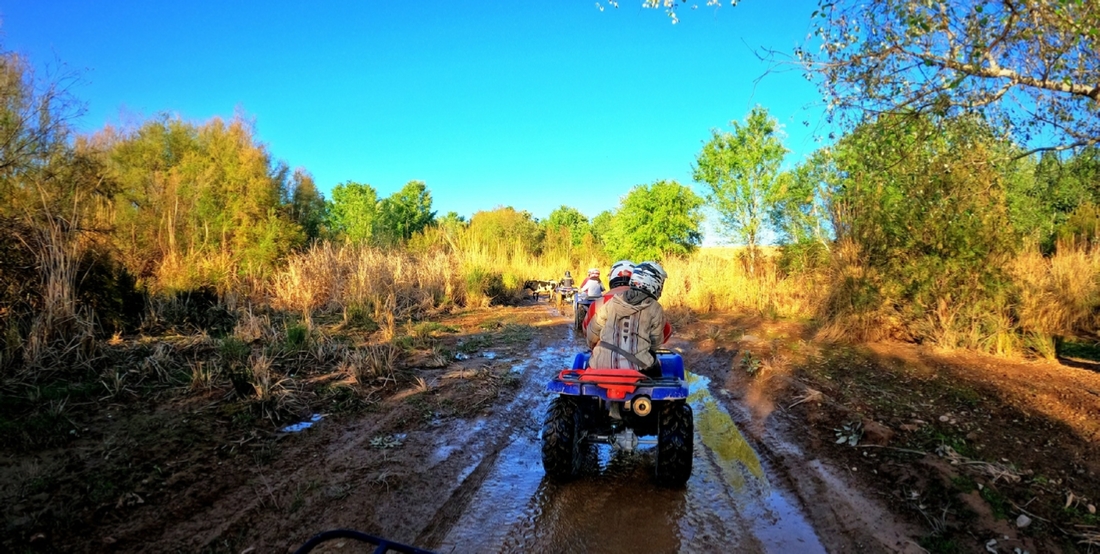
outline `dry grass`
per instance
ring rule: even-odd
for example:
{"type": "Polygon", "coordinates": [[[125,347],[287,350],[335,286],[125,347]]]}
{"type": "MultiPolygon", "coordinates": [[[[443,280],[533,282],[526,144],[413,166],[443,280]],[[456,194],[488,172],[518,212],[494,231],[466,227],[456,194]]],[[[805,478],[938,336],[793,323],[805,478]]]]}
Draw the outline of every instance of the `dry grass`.
{"type": "Polygon", "coordinates": [[[1015,260],[1010,269],[1021,290],[1018,312],[1023,331],[1047,335],[1071,335],[1078,332],[1095,333],[1100,322],[1100,248],[1062,244],[1054,256],[1044,257],[1034,248],[1028,249],[1015,260]]]}
{"type": "Polygon", "coordinates": [[[703,249],[689,258],[669,260],[663,265],[669,275],[662,298],[664,306],[671,309],[683,307],[699,313],[722,311],[738,311],[775,317],[801,318],[812,314],[816,305],[821,301],[821,276],[809,274],[781,275],[772,256],[766,254],[757,263],[755,275],[751,275],[735,249],[703,249]]]}

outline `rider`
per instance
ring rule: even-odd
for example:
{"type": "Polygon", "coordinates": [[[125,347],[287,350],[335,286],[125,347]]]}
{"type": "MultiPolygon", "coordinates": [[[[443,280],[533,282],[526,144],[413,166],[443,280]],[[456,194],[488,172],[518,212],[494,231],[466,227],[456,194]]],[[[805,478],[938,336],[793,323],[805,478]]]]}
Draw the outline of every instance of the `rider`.
{"type": "Polygon", "coordinates": [[[560,286],[564,288],[572,288],[574,283],[570,271],[566,270],[563,278],[560,283],[560,286]]]}
{"type": "Polygon", "coordinates": [[[613,295],[596,314],[586,330],[587,340],[592,349],[589,368],[634,369],[655,377],[660,376],[660,368],[655,351],[664,340],[665,319],[663,307],[658,303],[667,274],[657,262],[644,262],[634,267],[629,284],[629,289],[618,295],[613,295]]]}
{"type": "Polygon", "coordinates": [[[600,280],[600,272],[598,268],[590,268],[585,279],[580,286],[580,291],[584,296],[591,297],[598,297],[603,295],[603,286],[600,280]]]}
{"type": "MultiPolygon", "coordinates": [[[[612,296],[616,296],[628,290],[632,273],[635,266],[630,260],[621,260],[612,265],[609,283],[610,289],[602,297],[591,304],[583,322],[582,327],[586,332],[592,320],[603,305],[610,301],[612,296]]],[[[668,341],[672,333],[671,325],[666,320],[663,330],[663,343],[668,341]]],[[[652,265],[657,262],[646,262],[652,265]]]]}
{"type": "Polygon", "coordinates": [[[587,329],[596,312],[608,301],[612,295],[617,295],[629,290],[629,282],[635,265],[629,260],[621,260],[612,264],[609,276],[609,289],[603,296],[592,303],[583,322],[583,328],[587,329]]]}

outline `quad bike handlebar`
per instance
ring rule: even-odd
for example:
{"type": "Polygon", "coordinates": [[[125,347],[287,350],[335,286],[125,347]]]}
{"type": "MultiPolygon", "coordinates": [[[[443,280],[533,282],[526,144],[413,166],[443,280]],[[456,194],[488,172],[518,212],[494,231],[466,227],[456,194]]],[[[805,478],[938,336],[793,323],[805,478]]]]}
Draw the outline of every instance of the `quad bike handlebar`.
{"type": "Polygon", "coordinates": [[[364,543],[377,546],[373,554],[383,554],[387,552],[395,552],[403,554],[435,554],[430,551],[395,542],[372,535],[349,529],[336,529],[322,532],[314,536],[298,549],[294,554],[307,554],[322,543],[342,538],[350,539],[364,543]]]}

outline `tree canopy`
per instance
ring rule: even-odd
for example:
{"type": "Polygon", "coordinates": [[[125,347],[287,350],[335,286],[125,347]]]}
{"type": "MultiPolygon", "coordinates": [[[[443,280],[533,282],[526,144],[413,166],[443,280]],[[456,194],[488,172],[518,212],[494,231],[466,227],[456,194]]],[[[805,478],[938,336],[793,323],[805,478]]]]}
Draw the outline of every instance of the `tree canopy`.
{"type": "Polygon", "coordinates": [[[932,113],[940,115],[977,114],[1033,149],[1067,149],[1096,144],[1100,138],[1100,3],[1093,1],[996,0],[927,2],[922,0],[842,1],[821,0],[817,13],[816,45],[795,52],[809,70],[819,76],[831,110],[853,114],[859,122],[883,113],[932,113]]]}
{"type": "Polygon", "coordinates": [[[698,182],[705,183],[709,189],[707,199],[719,213],[723,234],[744,244],[753,259],[767,214],[778,201],[780,165],[788,150],[783,146],[777,121],[769,115],[766,109],[758,106],[752,109],[743,122],[731,122],[733,133],[712,130],[712,137],[697,156],[692,177],[698,182]]]}
{"type": "Polygon", "coordinates": [[[659,260],[671,255],[685,255],[695,250],[700,245],[703,200],[688,187],[674,181],[659,180],[651,184],[635,186],[621,201],[610,222],[604,237],[606,251],[613,259],[659,260]]]}

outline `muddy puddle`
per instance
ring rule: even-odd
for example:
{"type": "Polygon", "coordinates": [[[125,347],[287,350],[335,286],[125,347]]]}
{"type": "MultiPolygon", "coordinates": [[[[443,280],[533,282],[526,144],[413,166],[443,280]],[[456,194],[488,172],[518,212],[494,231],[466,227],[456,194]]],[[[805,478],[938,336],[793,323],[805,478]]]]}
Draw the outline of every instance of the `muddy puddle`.
{"type": "Polygon", "coordinates": [[[540,451],[540,426],[550,397],[542,391],[547,379],[570,363],[577,347],[571,334],[551,346],[531,353],[530,362],[517,369],[530,375],[521,392],[507,409],[529,411],[522,423],[511,428],[506,443],[478,490],[439,544],[427,545],[441,552],[805,552],[826,552],[821,542],[791,494],[777,487],[765,464],[742,435],[727,410],[710,394],[708,378],[689,374],[690,401],[695,414],[695,452],[692,476],[684,489],[659,488],[654,483],[655,446],[644,441],[631,453],[606,445],[592,446],[583,476],[569,483],[556,483],[545,478],[540,451]]]}

